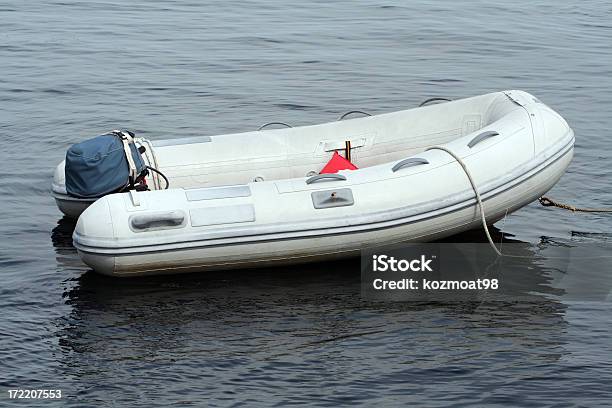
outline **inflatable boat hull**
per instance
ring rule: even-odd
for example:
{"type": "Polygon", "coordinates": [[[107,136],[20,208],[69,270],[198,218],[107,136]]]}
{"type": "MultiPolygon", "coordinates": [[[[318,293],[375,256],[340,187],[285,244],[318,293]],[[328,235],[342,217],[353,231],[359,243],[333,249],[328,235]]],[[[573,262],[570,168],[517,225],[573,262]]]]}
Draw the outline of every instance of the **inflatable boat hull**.
{"type": "MultiPolygon", "coordinates": [[[[480,215],[473,191],[459,163],[446,152],[431,149],[436,143],[429,141],[416,148],[414,154],[354,171],[342,171],[335,175],[274,179],[235,185],[106,195],[94,203],[79,217],[73,237],[74,244],[84,262],[100,273],[116,276],[134,276],[263,266],[339,258],[358,254],[363,248],[400,242],[424,242],[444,237],[480,226],[480,215]]],[[[472,108],[458,115],[461,123],[474,118],[481,112],[484,118],[474,128],[460,129],[460,135],[441,144],[459,156],[473,175],[483,200],[487,223],[491,224],[536,199],[550,189],[564,173],[572,158],[574,142],[573,131],[559,115],[527,93],[513,91],[488,95],[480,111],[472,108]]],[[[371,118],[350,120],[362,122],[364,134],[377,133],[367,126],[371,118]]],[[[436,109],[420,108],[426,118],[436,109]]],[[[447,127],[456,126],[450,118],[447,127]]]]}
{"type": "MultiPolygon", "coordinates": [[[[264,240],[244,243],[223,241],[208,246],[166,250],[147,253],[118,254],[90,251],[87,246],[76,244],[80,255],[84,262],[100,273],[116,276],[132,276],[216,270],[251,267],[258,267],[334,259],[358,255],[361,249],[369,246],[391,244],[398,242],[425,242],[449,236],[463,231],[482,227],[475,202],[466,207],[450,213],[414,221],[408,220],[402,225],[370,231],[306,236],[301,238],[269,237],[264,240]]],[[[569,150],[562,157],[524,183],[517,185],[494,197],[484,199],[487,215],[487,223],[492,224],[512,212],[535,200],[551,188],[560,178],[571,160],[573,151],[569,150]]],[[[80,240],[76,235],[74,241],[80,240]]]]}

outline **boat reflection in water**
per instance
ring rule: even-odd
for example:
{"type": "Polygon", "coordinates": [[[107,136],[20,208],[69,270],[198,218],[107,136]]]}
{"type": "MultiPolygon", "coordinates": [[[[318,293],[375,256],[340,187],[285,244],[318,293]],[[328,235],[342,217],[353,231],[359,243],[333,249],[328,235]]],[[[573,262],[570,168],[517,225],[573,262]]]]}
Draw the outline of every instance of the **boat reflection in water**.
{"type": "MultiPolygon", "coordinates": [[[[479,380],[483,386],[500,372],[510,372],[518,367],[533,366],[534,375],[561,356],[566,324],[564,319],[565,307],[555,296],[556,289],[550,287],[550,271],[534,262],[527,266],[525,275],[541,292],[522,302],[366,302],[360,296],[360,259],[262,270],[248,270],[172,276],[120,279],[99,275],[79,265],[75,250],[70,247],[71,221],[62,220],[52,233],[59,269],[73,271],[76,277],[68,281],[64,300],[73,308],[63,321],[58,336],[64,352],[62,363],[73,374],[76,367],[82,381],[101,385],[88,393],[102,397],[109,387],[138,388],[133,377],[138,376],[138,384],[163,385],[161,392],[179,392],[186,387],[201,387],[203,392],[230,392],[242,383],[245,387],[251,381],[271,387],[291,388],[294,381],[317,386],[340,379],[358,382],[356,387],[368,388],[368,378],[376,377],[390,389],[404,389],[407,383],[422,377],[434,382],[456,374],[468,377],[490,376],[479,380]],[[169,385],[168,377],[176,380],[169,385]]],[[[453,237],[458,241],[483,241],[479,232],[453,237]]],[[[515,241],[527,255],[532,246],[515,241]]],[[[501,236],[499,230],[494,230],[497,242],[501,236]]]]}

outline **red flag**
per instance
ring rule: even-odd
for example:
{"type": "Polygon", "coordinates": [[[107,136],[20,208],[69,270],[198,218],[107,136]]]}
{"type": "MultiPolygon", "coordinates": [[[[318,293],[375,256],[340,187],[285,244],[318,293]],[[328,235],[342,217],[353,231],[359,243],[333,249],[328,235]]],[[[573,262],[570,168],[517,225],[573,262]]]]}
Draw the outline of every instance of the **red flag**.
{"type": "Polygon", "coordinates": [[[336,173],[340,170],[354,170],[359,169],[355,165],[343,157],[339,155],[337,151],[335,151],[332,157],[322,170],[321,169],[320,174],[336,173]]]}

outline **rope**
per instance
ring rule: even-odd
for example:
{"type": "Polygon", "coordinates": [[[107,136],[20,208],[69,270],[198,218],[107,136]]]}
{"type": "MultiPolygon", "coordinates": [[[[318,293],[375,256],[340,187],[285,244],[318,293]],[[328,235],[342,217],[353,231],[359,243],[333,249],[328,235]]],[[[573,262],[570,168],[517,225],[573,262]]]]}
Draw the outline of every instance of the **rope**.
{"type": "Polygon", "coordinates": [[[502,253],[498,249],[494,243],[490,234],[486,221],[484,208],[482,200],[479,192],[476,186],[472,176],[469,170],[463,161],[453,152],[449,149],[445,147],[441,146],[435,146],[426,150],[440,150],[444,151],[453,157],[461,166],[465,173],[468,178],[472,188],[475,194],[478,205],[480,209],[480,212],[483,228],[486,234],[489,243],[492,248],[498,256],[502,256],[502,253]]]}
{"type": "MultiPolygon", "coordinates": [[[[482,225],[487,237],[489,243],[491,247],[499,257],[523,259],[531,259],[531,256],[527,256],[507,254],[503,254],[496,246],[491,237],[486,221],[483,203],[479,192],[476,186],[472,176],[469,170],[463,161],[457,155],[447,148],[440,146],[435,146],[426,150],[441,150],[452,156],[461,166],[468,178],[475,195],[480,210],[482,225]]],[[[592,212],[612,212],[612,209],[605,208],[599,209],[585,209],[557,203],[545,197],[541,197],[540,202],[545,206],[555,206],[573,211],[592,212]]],[[[582,257],[572,256],[573,259],[592,259],[592,257],[582,257]]],[[[565,259],[565,257],[546,257],[549,259],[565,259]]],[[[611,256],[601,256],[598,258],[608,258],[611,256]]]]}
{"type": "MultiPolygon", "coordinates": [[[[463,160],[460,158],[453,152],[447,148],[442,146],[435,146],[426,150],[442,150],[450,155],[459,163],[467,177],[474,192],[479,207],[483,229],[491,247],[499,257],[522,258],[531,258],[528,256],[515,255],[507,254],[503,254],[497,247],[493,241],[486,222],[484,206],[481,197],[470,172],[463,160]]],[[[538,199],[543,206],[554,206],[576,212],[612,212],[612,208],[602,208],[598,209],[580,208],[564,204],[558,203],[546,197],[543,196],[538,199]]]]}
{"type": "Polygon", "coordinates": [[[555,207],[565,209],[574,212],[587,212],[591,213],[602,212],[608,213],[612,212],[612,208],[581,208],[565,204],[559,203],[547,197],[543,196],[539,198],[540,205],[547,207],[555,207]]]}

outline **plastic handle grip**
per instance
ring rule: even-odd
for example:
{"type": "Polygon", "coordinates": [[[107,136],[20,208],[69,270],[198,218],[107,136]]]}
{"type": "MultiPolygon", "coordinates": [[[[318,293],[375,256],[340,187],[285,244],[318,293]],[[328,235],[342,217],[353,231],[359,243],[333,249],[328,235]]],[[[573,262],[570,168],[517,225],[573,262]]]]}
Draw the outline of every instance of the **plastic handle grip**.
{"type": "Polygon", "coordinates": [[[429,164],[429,161],[423,158],[407,158],[397,163],[392,167],[392,171],[395,172],[399,170],[404,167],[417,165],[428,164],[429,164]]]}
{"type": "Polygon", "coordinates": [[[481,133],[473,138],[468,144],[468,147],[471,148],[473,147],[484,140],[499,135],[499,133],[495,131],[486,131],[482,133],[481,133]]]}
{"type": "Polygon", "coordinates": [[[134,229],[141,230],[150,228],[167,227],[173,227],[181,225],[185,219],[185,214],[181,211],[170,211],[172,212],[137,215],[130,218],[131,225],[134,229]]]}
{"type": "Polygon", "coordinates": [[[306,184],[311,184],[319,181],[323,181],[327,180],[332,181],[345,181],[346,177],[345,176],[340,174],[331,173],[329,174],[322,174],[316,175],[311,177],[306,180],[306,184]]]}

